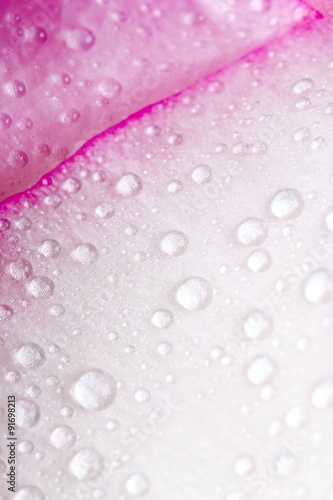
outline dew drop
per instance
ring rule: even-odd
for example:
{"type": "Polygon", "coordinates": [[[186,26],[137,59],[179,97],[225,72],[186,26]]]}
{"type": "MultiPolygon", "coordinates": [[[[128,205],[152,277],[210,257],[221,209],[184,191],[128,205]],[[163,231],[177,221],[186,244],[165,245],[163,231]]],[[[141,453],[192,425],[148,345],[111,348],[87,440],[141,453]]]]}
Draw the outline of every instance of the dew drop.
{"type": "Polygon", "coordinates": [[[333,378],[324,378],[316,383],[312,390],[310,399],[312,404],[316,409],[323,410],[333,407],[333,378]]]}
{"type": "Polygon", "coordinates": [[[112,204],[107,202],[106,202],[99,204],[95,209],[95,215],[101,218],[109,218],[113,216],[114,212],[114,208],[112,204]]]}
{"type": "Polygon", "coordinates": [[[6,113],[0,113],[0,130],[5,130],[7,129],[11,126],[12,122],[12,118],[6,113]]]}
{"type": "Polygon", "coordinates": [[[24,83],[22,81],[18,80],[14,80],[11,82],[9,82],[4,85],[4,90],[7,95],[14,98],[19,98],[23,97],[26,93],[26,87],[24,83]]]}
{"type": "Polygon", "coordinates": [[[293,406],[287,413],[285,419],[286,424],[289,428],[294,429],[298,429],[302,427],[306,422],[308,418],[306,413],[302,407],[298,406],[293,406]]]}
{"type": "Polygon", "coordinates": [[[185,253],[187,249],[188,245],[188,239],[185,233],[178,231],[171,231],[162,239],[161,244],[161,250],[166,254],[170,256],[179,256],[185,253]]]}
{"type": "Polygon", "coordinates": [[[333,208],[331,208],[326,215],[325,220],[325,221],[327,228],[331,231],[333,231],[333,208]]]}
{"type": "Polygon", "coordinates": [[[304,295],[308,302],[315,304],[330,302],[333,298],[333,278],[332,274],[325,269],[320,269],[315,271],[306,279],[304,287],[304,295]]]}
{"type": "Polygon", "coordinates": [[[122,176],[118,181],[115,186],[116,191],[121,195],[125,197],[134,196],[138,194],[142,189],[142,182],[140,177],[133,173],[129,173],[122,176]]]}
{"type": "Polygon", "coordinates": [[[62,316],[66,311],[65,307],[61,304],[53,304],[49,309],[49,313],[53,316],[58,317],[62,316]]]}
{"type": "Polygon", "coordinates": [[[98,252],[97,250],[92,244],[88,243],[84,243],[80,245],[73,251],[72,250],[71,256],[75,261],[81,263],[81,264],[86,265],[90,264],[94,262],[98,259],[98,252]]]}
{"type": "Polygon", "coordinates": [[[101,410],[109,406],[114,402],[116,395],[116,383],[113,377],[105,371],[94,369],[83,374],[72,386],[70,393],[73,399],[84,408],[91,411],[101,410]]]}
{"type": "Polygon", "coordinates": [[[81,114],[80,113],[78,110],[74,109],[69,109],[61,114],[60,119],[62,123],[67,124],[72,124],[77,123],[80,119],[81,114]]]}
{"type": "Polygon", "coordinates": [[[138,473],[134,474],[133,474],[127,479],[126,484],[126,490],[130,495],[134,497],[138,497],[143,496],[147,494],[150,488],[150,484],[148,479],[145,475],[138,473]]]}
{"type": "Polygon", "coordinates": [[[311,133],[309,128],[305,127],[304,127],[297,129],[294,134],[294,137],[295,141],[299,142],[303,142],[307,140],[311,137],[311,133]]]}
{"type": "Polygon", "coordinates": [[[209,182],[209,181],[211,177],[211,170],[205,165],[198,165],[192,172],[192,180],[197,184],[203,184],[209,182]]]}
{"type": "Polygon", "coordinates": [[[271,265],[272,261],[271,256],[267,251],[263,249],[260,249],[253,252],[248,259],[247,264],[248,267],[251,271],[256,272],[263,272],[267,270],[271,265]]]}
{"type": "Polygon", "coordinates": [[[84,27],[80,26],[68,32],[67,32],[65,40],[66,40],[66,44],[70,49],[75,50],[81,51],[86,51],[90,49],[94,46],[96,39],[94,33],[90,30],[84,27]]]}
{"type": "Polygon", "coordinates": [[[262,385],[267,383],[271,381],[274,376],[276,372],[276,368],[271,358],[264,356],[260,356],[252,360],[247,370],[247,375],[248,379],[252,384],[257,385],[262,385]]]}
{"type": "Polygon", "coordinates": [[[161,342],[157,347],[157,353],[161,355],[166,356],[171,354],[173,348],[171,343],[167,342],[161,342]]]}
{"type": "Polygon", "coordinates": [[[27,154],[23,151],[19,150],[14,150],[9,153],[8,158],[8,162],[11,167],[16,168],[23,168],[28,162],[28,158],[27,154]]]}
{"type": "Polygon", "coordinates": [[[294,219],[298,217],[302,212],[304,208],[304,203],[303,199],[301,195],[297,190],[291,189],[285,189],[278,192],[274,197],[272,201],[270,206],[272,214],[279,219],[294,219]]]}
{"type": "Polygon", "coordinates": [[[235,461],[234,468],[235,474],[239,476],[245,476],[253,472],[254,468],[255,468],[254,461],[252,457],[247,455],[243,455],[245,456],[241,456],[235,461]]]}
{"type": "Polygon", "coordinates": [[[172,194],[175,194],[183,190],[183,185],[181,181],[176,179],[176,180],[171,181],[168,186],[168,192],[172,194]]]}
{"type": "Polygon", "coordinates": [[[60,254],[61,248],[61,246],[58,241],[51,239],[50,240],[46,240],[40,245],[38,249],[39,253],[45,256],[46,257],[53,258],[60,254]]]}
{"type": "Polygon", "coordinates": [[[257,218],[248,218],[242,222],[238,228],[237,235],[239,241],[243,244],[249,246],[256,246],[262,244],[266,240],[268,233],[267,227],[265,222],[261,219],[257,218]]]}
{"type": "Polygon", "coordinates": [[[18,350],[14,351],[13,356],[14,361],[19,364],[24,368],[29,369],[35,369],[41,366],[45,361],[45,355],[44,351],[38,344],[34,343],[27,343],[19,348],[18,350]]]}
{"type": "Polygon", "coordinates": [[[273,329],[273,322],[271,318],[267,314],[263,312],[258,310],[254,310],[247,315],[244,320],[242,327],[242,331],[246,337],[252,340],[259,340],[268,337],[272,333],[273,329]]]}
{"type": "Polygon", "coordinates": [[[312,79],[308,78],[304,78],[295,83],[295,84],[293,88],[293,92],[297,95],[305,94],[311,91],[311,90],[314,86],[314,82],[312,79]]]}
{"type": "Polygon", "coordinates": [[[176,298],[179,304],[184,308],[189,311],[202,309],[208,306],[211,301],[212,295],[212,290],[210,285],[206,279],[199,277],[191,277],[184,282],[178,289],[176,294],[176,298]]]}
{"type": "Polygon", "coordinates": [[[136,391],[134,397],[135,401],[139,403],[144,403],[149,401],[151,397],[150,393],[147,389],[141,388],[136,391]]]}
{"type": "Polygon", "coordinates": [[[68,178],[62,185],[62,189],[69,194],[73,194],[78,192],[81,188],[81,184],[82,185],[80,180],[75,178],[68,178]]]}
{"type": "Polygon", "coordinates": [[[155,311],[151,318],[151,321],[154,326],[160,329],[164,329],[168,328],[172,325],[173,321],[173,316],[170,310],[162,309],[160,310],[155,311]]]}
{"type": "Polygon", "coordinates": [[[24,429],[29,429],[35,426],[38,422],[40,418],[40,410],[37,404],[30,400],[26,399],[21,399],[16,402],[16,424],[19,428],[24,429]]]}
{"type": "Polygon", "coordinates": [[[31,274],[32,268],[31,263],[28,261],[24,259],[19,259],[17,260],[12,262],[6,266],[6,272],[16,280],[19,281],[27,279],[30,274],[31,274]]]}
{"type": "Polygon", "coordinates": [[[33,279],[27,286],[27,292],[34,297],[40,299],[46,299],[53,295],[54,291],[54,284],[49,278],[45,277],[40,277],[40,276],[33,279]]]}
{"type": "Polygon", "coordinates": [[[101,454],[94,449],[90,448],[83,448],[77,452],[71,460],[69,465],[69,469],[72,475],[78,479],[84,481],[94,479],[99,476],[102,472],[104,467],[104,460],[101,454]]]}
{"type": "Polygon", "coordinates": [[[62,425],[57,427],[51,432],[50,437],[50,441],[53,446],[58,449],[67,449],[73,446],[76,441],[76,437],[75,433],[71,427],[64,425],[62,425]]]}

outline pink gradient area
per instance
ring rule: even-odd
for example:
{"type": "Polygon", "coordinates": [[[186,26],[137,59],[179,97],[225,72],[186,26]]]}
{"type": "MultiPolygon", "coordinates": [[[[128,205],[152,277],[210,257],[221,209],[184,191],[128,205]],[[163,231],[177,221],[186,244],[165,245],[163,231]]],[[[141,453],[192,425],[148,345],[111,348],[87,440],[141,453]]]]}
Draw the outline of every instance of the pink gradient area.
{"type": "Polygon", "coordinates": [[[149,105],[176,93],[258,47],[262,46],[294,27],[315,17],[315,12],[297,0],[250,1],[243,4],[229,0],[182,0],[176,3],[169,0],[154,0],[148,4],[126,0],[105,2],[89,0],[62,1],[58,0],[36,0],[26,3],[16,0],[6,0],[0,7],[1,66],[0,115],[1,141],[0,200],[31,187],[41,176],[72,155],[89,139],[149,105]]]}

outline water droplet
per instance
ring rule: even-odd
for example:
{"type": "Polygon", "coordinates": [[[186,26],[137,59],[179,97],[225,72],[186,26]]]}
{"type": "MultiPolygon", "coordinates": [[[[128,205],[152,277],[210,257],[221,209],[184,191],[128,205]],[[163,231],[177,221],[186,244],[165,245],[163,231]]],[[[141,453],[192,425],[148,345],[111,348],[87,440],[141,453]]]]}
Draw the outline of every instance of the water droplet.
{"type": "Polygon", "coordinates": [[[34,343],[27,343],[19,348],[18,350],[14,351],[13,356],[14,361],[19,364],[24,368],[29,369],[35,369],[41,366],[45,361],[45,355],[44,351],[38,344],[34,343]]]}
{"type": "Polygon", "coordinates": [[[10,222],[6,219],[2,218],[1,220],[0,218],[0,232],[3,232],[9,230],[10,226],[10,222]]]}
{"type": "Polygon", "coordinates": [[[15,495],[14,499],[17,500],[45,500],[45,497],[42,491],[38,488],[34,486],[30,485],[26,486],[23,486],[25,487],[19,489],[15,495]]]}
{"type": "Polygon", "coordinates": [[[142,189],[142,182],[140,178],[134,173],[129,173],[122,176],[118,181],[115,186],[116,191],[121,195],[125,197],[134,196],[138,194],[142,189]]]}
{"type": "Polygon", "coordinates": [[[96,39],[94,33],[90,30],[84,27],[80,26],[66,33],[66,44],[70,49],[86,51],[92,48],[95,43],[96,39]]]}
{"type": "Polygon", "coordinates": [[[255,466],[254,461],[252,457],[247,455],[243,455],[245,456],[240,456],[236,461],[234,465],[234,470],[236,475],[240,476],[244,476],[249,474],[254,471],[255,466]]]}
{"type": "Polygon", "coordinates": [[[84,265],[86,265],[90,264],[94,262],[98,259],[98,253],[97,249],[91,244],[89,243],[84,243],[80,245],[73,251],[72,250],[71,256],[74,260],[84,265]]]}
{"type": "Polygon", "coordinates": [[[304,287],[304,294],[306,299],[311,303],[316,304],[330,302],[333,298],[333,279],[332,274],[325,269],[320,269],[313,272],[306,280],[304,287]]]}
{"type": "Polygon", "coordinates": [[[192,172],[192,179],[195,183],[199,184],[203,184],[208,182],[210,180],[211,176],[211,170],[205,165],[198,165],[192,172]]]}
{"type": "Polygon", "coordinates": [[[247,376],[250,382],[255,385],[262,385],[267,383],[272,380],[276,372],[276,368],[271,358],[264,356],[260,356],[252,360],[247,370],[247,376]]]}
{"type": "Polygon", "coordinates": [[[144,403],[149,401],[151,397],[150,393],[147,389],[141,388],[136,391],[134,397],[135,401],[139,403],[144,403]]]}
{"type": "Polygon", "coordinates": [[[314,407],[318,409],[323,410],[327,409],[333,406],[333,378],[324,378],[316,383],[314,387],[311,392],[311,402],[314,407]]]}
{"type": "Polygon", "coordinates": [[[333,231],[333,208],[331,208],[326,215],[325,220],[325,221],[327,228],[331,231],[333,231]]]}
{"type": "Polygon", "coordinates": [[[4,304],[0,304],[0,322],[4,322],[9,321],[12,317],[14,313],[12,308],[9,306],[4,304]]]}
{"type": "Polygon", "coordinates": [[[61,304],[53,304],[49,309],[49,313],[53,316],[57,317],[62,316],[65,312],[66,311],[65,307],[61,304]]]}
{"type": "Polygon", "coordinates": [[[138,473],[134,474],[133,474],[127,479],[126,484],[126,489],[128,493],[132,496],[137,497],[147,494],[150,488],[150,484],[148,479],[145,475],[138,473]]]}
{"type": "Polygon", "coordinates": [[[295,84],[293,88],[293,92],[297,95],[299,95],[307,93],[311,91],[311,90],[314,86],[314,82],[312,79],[308,78],[304,78],[295,83],[295,84]]]}
{"type": "Polygon", "coordinates": [[[46,257],[54,258],[55,257],[59,254],[61,250],[61,246],[59,242],[55,240],[51,239],[50,240],[46,240],[40,245],[38,249],[39,253],[40,253],[46,257]]]}
{"type": "Polygon", "coordinates": [[[27,292],[34,297],[40,299],[46,299],[53,295],[54,291],[54,284],[49,278],[45,277],[35,277],[27,286],[27,292]]]}
{"type": "Polygon", "coordinates": [[[22,454],[27,455],[32,453],[34,449],[34,446],[32,442],[28,440],[24,440],[18,444],[18,451],[22,454]]]}
{"type": "Polygon", "coordinates": [[[62,185],[62,189],[69,194],[73,194],[78,192],[81,188],[82,185],[80,180],[75,178],[68,178],[62,185]]]}
{"type": "Polygon", "coordinates": [[[302,128],[297,129],[294,134],[294,139],[298,142],[303,142],[307,140],[311,137],[311,134],[310,129],[306,127],[302,127],[302,128]]]}
{"type": "Polygon", "coordinates": [[[116,383],[113,377],[105,371],[95,369],[85,373],[75,382],[70,390],[70,393],[74,400],[84,408],[91,411],[101,410],[111,405],[116,397],[116,383]]]}
{"type": "Polygon", "coordinates": [[[64,425],[62,425],[57,427],[51,432],[50,437],[50,441],[55,448],[60,449],[66,449],[72,447],[76,441],[76,437],[75,433],[71,427],[64,425]]]}
{"type": "Polygon", "coordinates": [[[324,149],[326,142],[324,138],[322,137],[318,137],[314,139],[313,139],[311,143],[311,149],[314,151],[321,151],[324,149]]]}
{"type": "Polygon", "coordinates": [[[107,202],[105,202],[100,204],[96,207],[95,212],[96,216],[97,216],[101,218],[109,218],[113,216],[114,212],[114,208],[112,204],[107,202]]]}
{"type": "Polygon", "coordinates": [[[14,80],[11,82],[9,82],[4,85],[4,90],[7,95],[14,98],[19,98],[23,97],[26,93],[26,87],[24,83],[22,81],[18,80],[14,80]]]}
{"type": "Polygon", "coordinates": [[[165,356],[170,355],[172,351],[173,348],[171,343],[167,342],[162,342],[157,346],[157,350],[158,354],[165,356]]]}
{"type": "Polygon", "coordinates": [[[16,402],[16,424],[19,428],[24,429],[29,429],[35,426],[38,422],[40,418],[40,410],[37,404],[31,400],[25,399],[21,399],[16,402]]]}
{"type": "Polygon", "coordinates": [[[265,222],[261,219],[257,218],[248,218],[241,223],[238,229],[237,234],[238,239],[242,244],[252,246],[257,246],[261,244],[266,240],[268,233],[267,227],[265,222]]]}
{"type": "Polygon", "coordinates": [[[160,329],[165,329],[171,326],[173,322],[173,316],[170,310],[161,309],[163,310],[157,310],[152,316],[151,321],[153,325],[160,329]]]}
{"type": "Polygon", "coordinates": [[[72,475],[78,479],[84,481],[94,479],[99,476],[102,472],[104,467],[104,460],[102,456],[95,449],[89,448],[83,448],[77,452],[71,460],[69,465],[69,469],[72,475]]]}
{"type": "Polygon", "coordinates": [[[271,256],[267,251],[263,249],[260,249],[253,252],[248,259],[247,264],[249,269],[254,272],[263,272],[267,270],[271,265],[272,261],[271,256]]]}
{"type": "Polygon", "coordinates": [[[248,314],[244,320],[242,328],[243,332],[248,339],[255,340],[259,340],[265,338],[271,334],[273,330],[273,322],[271,318],[267,314],[263,312],[258,310],[254,310],[248,314]]]}
{"type": "Polygon", "coordinates": [[[178,289],[176,294],[176,298],[179,304],[184,308],[190,311],[195,310],[199,310],[207,307],[211,300],[212,296],[212,290],[210,285],[206,279],[199,277],[191,277],[184,282],[178,289]]]}
{"type": "Polygon", "coordinates": [[[9,153],[8,158],[8,162],[11,167],[16,168],[23,168],[28,162],[28,158],[27,154],[23,151],[19,150],[14,150],[9,153]]]}
{"type": "Polygon", "coordinates": [[[170,256],[179,256],[185,253],[187,249],[188,245],[188,239],[185,233],[178,231],[171,231],[162,239],[161,244],[161,250],[165,253],[170,256]]]}
{"type": "Polygon", "coordinates": [[[177,133],[175,134],[173,134],[168,137],[168,143],[171,145],[180,145],[183,141],[183,136],[181,134],[177,133]]]}
{"type": "Polygon", "coordinates": [[[74,109],[69,109],[61,114],[60,118],[61,122],[65,123],[66,124],[70,124],[77,123],[80,119],[81,114],[80,113],[78,110],[74,109]]]}
{"type": "Polygon", "coordinates": [[[6,266],[6,272],[16,280],[19,281],[26,279],[31,273],[32,269],[31,263],[28,261],[24,259],[19,259],[17,260],[12,262],[6,266]]]}
{"type": "Polygon", "coordinates": [[[12,122],[12,118],[8,114],[4,113],[0,113],[0,130],[5,130],[9,128],[11,126],[12,122]]]}
{"type": "Polygon", "coordinates": [[[302,212],[304,208],[304,203],[303,199],[301,195],[297,190],[291,189],[285,189],[278,192],[274,197],[272,201],[270,206],[272,214],[279,219],[294,219],[298,217],[302,212]]]}
{"type": "Polygon", "coordinates": [[[287,413],[285,419],[286,424],[289,428],[293,429],[297,429],[302,427],[306,422],[308,418],[306,413],[302,407],[298,406],[293,406],[287,413]]]}

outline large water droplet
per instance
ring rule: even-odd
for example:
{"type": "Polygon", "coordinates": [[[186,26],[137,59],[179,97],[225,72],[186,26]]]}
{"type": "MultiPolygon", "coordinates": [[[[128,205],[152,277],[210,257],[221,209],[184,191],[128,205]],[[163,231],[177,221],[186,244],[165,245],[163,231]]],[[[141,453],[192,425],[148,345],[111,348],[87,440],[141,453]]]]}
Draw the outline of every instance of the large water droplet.
{"type": "Polygon", "coordinates": [[[84,481],[93,479],[97,477],[102,473],[104,466],[104,460],[102,456],[95,449],[89,448],[85,448],[78,451],[71,460],[69,465],[69,469],[72,475],[78,479],[84,481]]]}
{"type": "Polygon", "coordinates": [[[96,261],[98,257],[98,252],[97,250],[92,244],[88,243],[84,243],[80,245],[73,251],[72,250],[71,256],[74,260],[84,265],[87,265],[92,263],[96,261]]]}
{"type": "Polygon", "coordinates": [[[76,438],[75,433],[71,427],[64,425],[62,425],[57,427],[51,432],[50,437],[50,441],[55,448],[60,449],[66,449],[71,447],[75,444],[76,438]]]}
{"type": "Polygon", "coordinates": [[[32,270],[32,267],[30,262],[24,259],[16,259],[18,260],[12,262],[6,266],[6,272],[16,280],[19,281],[26,279],[30,274],[32,270]]]}
{"type": "Polygon", "coordinates": [[[332,274],[325,269],[320,269],[313,272],[307,279],[304,286],[304,294],[306,299],[311,303],[316,304],[330,302],[333,298],[333,279],[332,274]]]}
{"type": "Polygon", "coordinates": [[[150,488],[150,484],[148,479],[145,475],[138,473],[134,474],[133,474],[127,479],[126,484],[126,489],[128,493],[132,496],[137,497],[143,496],[143,495],[147,494],[150,488]]]}
{"type": "Polygon", "coordinates": [[[262,244],[266,240],[268,233],[267,227],[265,222],[261,219],[257,218],[248,218],[240,224],[237,233],[238,240],[244,245],[255,246],[262,244]]]}
{"type": "Polygon", "coordinates": [[[105,371],[95,369],[85,373],[75,382],[70,390],[70,393],[74,400],[84,408],[91,411],[101,410],[111,405],[116,397],[116,383],[113,377],[105,371]]]}
{"type": "Polygon", "coordinates": [[[273,199],[271,203],[271,211],[276,218],[281,219],[294,219],[298,217],[302,212],[304,207],[304,202],[302,197],[300,193],[293,189],[285,189],[278,192],[273,199]]]}
{"type": "Polygon", "coordinates": [[[161,244],[161,250],[165,253],[170,256],[178,256],[182,255],[186,251],[188,244],[188,240],[186,234],[180,231],[171,231],[162,239],[161,244]]]}
{"type": "Polygon", "coordinates": [[[271,255],[266,250],[262,249],[258,249],[253,252],[248,259],[247,264],[249,269],[254,272],[263,272],[270,268],[272,262],[271,255]]]}
{"type": "Polygon", "coordinates": [[[324,410],[333,407],[333,378],[324,378],[316,383],[311,393],[311,397],[310,397],[312,405],[316,408],[320,410],[324,410]]]}
{"type": "Polygon", "coordinates": [[[267,356],[260,356],[252,360],[247,370],[247,376],[250,382],[255,385],[262,385],[267,383],[271,381],[274,376],[276,372],[276,368],[271,358],[267,356]]]}
{"type": "Polygon", "coordinates": [[[38,422],[40,418],[40,410],[37,404],[30,400],[26,399],[21,399],[16,402],[16,424],[19,428],[24,429],[29,429],[35,426],[38,422]]]}
{"type": "Polygon", "coordinates": [[[142,189],[142,182],[140,178],[136,174],[132,173],[129,173],[122,176],[118,181],[115,186],[116,191],[121,195],[125,197],[134,196],[138,194],[142,189]]]}
{"type": "Polygon", "coordinates": [[[160,329],[165,329],[169,327],[170,327],[173,322],[173,316],[170,310],[161,309],[163,310],[156,310],[152,316],[151,321],[153,325],[160,329]]]}
{"type": "Polygon", "coordinates": [[[18,80],[14,80],[10,82],[9,82],[4,85],[4,92],[9,96],[15,98],[20,98],[24,96],[26,92],[26,87],[24,83],[22,81],[18,80]]]}
{"type": "Polygon", "coordinates": [[[44,351],[38,344],[34,343],[27,343],[19,348],[18,350],[14,351],[13,356],[14,361],[19,364],[24,368],[29,369],[35,369],[41,366],[45,361],[45,355],[44,351]]]}
{"type": "Polygon", "coordinates": [[[199,310],[207,307],[211,300],[212,296],[212,290],[210,285],[206,279],[199,277],[191,277],[184,282],[178,289],[176,294],[176,298],[179,304],[184,308],[190,311],[193,310],[199,310]]]}
{"type": "Polygon", "coordinates": [[[45,277],[35,277],[27,286],[27,290],[29,294],[36,298],[40,298],[45,299],[49,298],[54,292],[54,284],[49,278],[45,277]]]}

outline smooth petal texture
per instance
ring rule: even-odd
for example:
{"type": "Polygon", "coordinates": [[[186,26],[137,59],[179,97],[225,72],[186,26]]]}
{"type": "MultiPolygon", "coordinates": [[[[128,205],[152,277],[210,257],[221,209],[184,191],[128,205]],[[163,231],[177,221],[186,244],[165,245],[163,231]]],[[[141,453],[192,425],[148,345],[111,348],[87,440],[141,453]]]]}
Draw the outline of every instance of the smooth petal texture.
{"type": "Polygon", "coordinates": [[[1,206],[2,264],[1,294],[3,393],[4,403],[8,393],[16,393],[19,402],[19,495],[41,499],[117,499],[203,500],[285,499],[329,500],[332,493],[332,301],[333,297],[332,202],[333,64],[332,60],[333,24],[319,20],[315,26],[304,28],[228,68],[173,99],[168,100],[98,138],[28,192],[1,206]]]}
{"type": "Polygon", "coordinates": [[[36,0],[25,3],[20,0],[9,0],[1,3],[0,19],[1,58],[0,120],[1,138],[0,200],[32,186],[38,179],[76,151],[87,140],[146,106],[178,92],[205,75],[212,73],[226,64],[294,27],[315,14],[297,0],[252,0],[248,2],[183,0],[177,2],[154,0],[148,4],[130,0],[112,1],[78,0],[63,3],[57,0],[36,0]]]}

